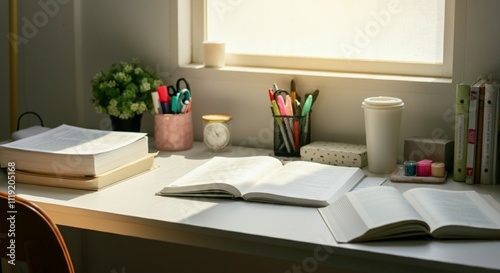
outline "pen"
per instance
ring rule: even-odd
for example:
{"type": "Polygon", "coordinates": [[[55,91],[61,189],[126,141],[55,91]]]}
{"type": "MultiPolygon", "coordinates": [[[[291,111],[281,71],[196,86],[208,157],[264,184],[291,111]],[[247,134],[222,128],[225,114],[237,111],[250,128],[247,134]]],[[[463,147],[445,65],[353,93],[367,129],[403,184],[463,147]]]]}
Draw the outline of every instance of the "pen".
{"type": "Polygon", "coordinates": [[[298,114],[297,95],[296,88],[296,84],[294,79],[292,79],[291,82],[291,90],[290,88],[292,102],[293,106],[293,109],[294,113],[298,114]]]}
{"type": "Polygon", "coordinates": [[[292,117],[288,119],[290,123],[290,127],[292,128],[293,138],[295,145],[295,151],[298,151],[299,147],[298,138],[299,140],[299,124],[298,119],[293,118],[294,114],[291,97],[288,94],[285,98],[285,107],[286,115],[292,117]]]}
{"type": "Polygon", "coordinates": [[[275,83],[273,83],[273,91],[275,92],[279,90],[278,85],[275,83]]]}
{"type": "Polygon", "coordinates": [[[286,95],[285,100],[285,111],[287,116],[293,116],[293,112],[292,101],[291,97],[288,95],[286,95]]]}
{"type": "Polygon", "coordinates": [[[190,97],[189,102],[186,106],[186,108],[184,112],[185,113],[189,113],[191,108],[192,102],[192,97],[190,97]]]}
{"type": "Polygon", "coordinates": [[[159,94],[159,99],[163,114],[167,114],[171,113],[170,106],[170,97],[168,96],[167,87],[165,86],[160,86],[157,88],[158,96],[159,94]]]}
{"type": "Polygon", "coordinates": [[[285,130],[283,126],[283,123],[282,118],[278,118],[277,116],[280,116],[280,111],[278,106],[275,100],[274,99],[271,101],[272,105],[272,109],[279,127],[281,135],[283,136],[283,141],[287,150],[288,153],[292,152],[291,151],[290,145],[287,140],[285,130]]]}
{"type": "Polygon", "coordinates": [[[188,108],[189,103],[190,105],[190,100],[185,100],[182,105],[182,107],[180,111],[182,113],[186,113],[186,112],[188,108]]]}
{"type": "MultiPolygon", "coordinates": [[[[277,101],[278,106],[280,110],[281,115],[283,116],[287,116],[285,103],[283,98],[282,96],[278,96],[277,101]]],[[[293,143],[294,138],[293,135],[292,130],[289,123],[288,118],[283,118],[285,125],[286,131],[288,135],[288,137],[291,143],[293,143]]],[[[292,146],[294,151],[296,151],[296,150],[295,146],[292,146]]]]}
{"type": "Polygon", "coordinates": [[[300,139],[299,126],[299,122],[298,120],[294,120],[294,138],[296,150],[297,152],[300,148],[300,139]]]}
{"type": "Polygon", "coordinates": [[[303,141],[307,141],[308,128],[309,124],[310,112],[313,100],[313,95],[309,94],[311,95],[308,95],[304,104],[304,106],[302,110],[302,116],[305,116],[305,121],[304,128],[302,132],[303,136],[303,141]]]}
{"type": "Polygon", "coordinates": [[[304,116],[309,113],[312,105],[313,99],[313,95],[309,94],[307,97],[303,107],[301,115],[304,116]]]}
{"type": "Polygon", "coordinates": [[[317,88],[312,94],[313,100],[312,99],[311,108],[312,106],[316,101],[319,95],[319,91],[320,92],[317,88]]]}
{"type": "Polygon", "coordinates": [[[271,102],[275,99],[274,96],[274,91],[272,89],[268,89],[269,96],[271,103],[273,103],[271,102]]]}

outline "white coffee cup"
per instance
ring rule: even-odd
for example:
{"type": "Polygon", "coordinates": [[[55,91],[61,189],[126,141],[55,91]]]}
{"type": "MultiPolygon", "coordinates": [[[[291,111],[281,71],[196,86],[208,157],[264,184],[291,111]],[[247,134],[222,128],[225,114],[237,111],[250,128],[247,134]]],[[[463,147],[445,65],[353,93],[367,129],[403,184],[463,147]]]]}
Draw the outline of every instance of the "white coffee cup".
{"type": "Polygon", "coordinates": [[[205,41],[203,44],[204,48],[204,66],[207,67],[219,68],[224,66],[225,64],[225,43],[219,42],[209,42],[205,41]]]}
{"type": "Polygon", "coordinates": [[[404,103],[400,98],[380,96],[367,98],[363,101],[362,106],[364,110],[366,137],[368,164],[368,170],[373,173],[378,174],[383,174],[390,173],[396,168],[397,161],[401,120],[404,103]]]}

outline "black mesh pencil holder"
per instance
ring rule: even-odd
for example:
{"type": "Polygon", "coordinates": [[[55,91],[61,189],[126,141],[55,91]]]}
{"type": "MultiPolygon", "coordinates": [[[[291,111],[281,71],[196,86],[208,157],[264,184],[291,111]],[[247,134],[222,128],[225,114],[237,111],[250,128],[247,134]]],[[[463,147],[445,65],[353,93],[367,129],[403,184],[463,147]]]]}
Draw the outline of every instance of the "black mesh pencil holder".
{"type": "Polygon", "coordinates": [[[274,116],[274,154],[277,156],[300,157],[300,147],[310,143],[311,141],[311,117],[310,113],[304,116],[274,116]]]}

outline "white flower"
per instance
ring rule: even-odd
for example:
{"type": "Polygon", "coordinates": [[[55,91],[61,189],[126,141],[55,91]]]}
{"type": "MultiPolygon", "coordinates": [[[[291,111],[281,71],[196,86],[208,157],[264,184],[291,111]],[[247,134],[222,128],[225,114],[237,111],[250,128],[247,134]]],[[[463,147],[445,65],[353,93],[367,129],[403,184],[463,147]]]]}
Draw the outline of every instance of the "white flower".
{"type": "Polygon", "coordinates": [[[143,91],[143,92],[151,90],[151,86],[149,82],[148,82],[146,78],[143,78],[142,82],[140,86],[141,91],[143,91]]]}
{"type": "Polygon", "coordinates": [[[153,83],[153,88],[157,88],[163,84],[161,80],[154,80],[153,83]]]}
{"type": "Polygon", "coordinates": [[[120,119],[128,119],[129,117],[130,116],[126,113],[121,113],[119,116],[120,119]]]}
{"type": "Polygon", "coordinates": [[[138,103],[138,110],[139,112],[143,112],[147,111],[147,105],[142,101],[138,103]]]}
{"type": "Polygon", "coordinates": [[[114,79],[120,82],[123,82],[125,80],[126,76],[127,75],[123,72],[118,72],[114,75],[114,79]]]}
{"type": "Polygon", "coordinates": [[[130,108],[131,110],[135,112],[135,111],[139,110],[139,103],[133,103],[130,108]]]}
{"type": "Polygon", "coordinates": [[[122,63],[123,69],[124,72],[128,73],[132,71],[133,70],[133,66],[129,64],[125,63],[122,63]]]}

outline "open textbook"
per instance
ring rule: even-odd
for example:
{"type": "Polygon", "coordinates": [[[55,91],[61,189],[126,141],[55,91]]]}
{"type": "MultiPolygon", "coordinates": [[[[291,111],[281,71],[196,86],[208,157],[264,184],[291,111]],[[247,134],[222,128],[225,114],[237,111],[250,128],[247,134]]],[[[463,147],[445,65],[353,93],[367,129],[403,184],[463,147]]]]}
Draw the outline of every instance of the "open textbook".
{"type": "Polygon", "coordinates": [[[48,131],[15,141],[0,145],[0,167],[6,167],[9,162],[15,162],[16,169],[29,172],[66,176],[72,175],[89,176],[98,176],[148,155],[148,143],[146,134],[142,133],[107,131],[82,128],[66,125],[62,125],[48,131]]]}
{"type": "Polygon", "coordinates": [[[350,190],[364,178],[365,174],[361,169],[354,167],[343,167],[303,161],[292,161],[283,165],[280,160],[269,156],[255,156],[251,157],[215,157],[167,186],[157,193],[158,195],[171,196],[190,196],[242,198],[249,201],[267,202],[288,204],[319,207],[328,205],[344,193],[350,190]]]}
{"type": "Polygon", "coordinates": [[[451,191],[427,188],[418,188],[409,190],[402,194],[395,188],[384,186],[380,186],[347,193],[327,207],[318,209],[338,242],[342,243],[368,241],[427,235],[442,239],[500,239],[500,204],[488,195],[482,195],[474,191],[451,191]]]}

